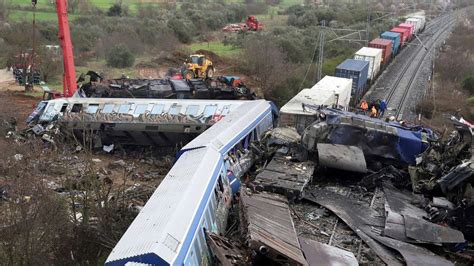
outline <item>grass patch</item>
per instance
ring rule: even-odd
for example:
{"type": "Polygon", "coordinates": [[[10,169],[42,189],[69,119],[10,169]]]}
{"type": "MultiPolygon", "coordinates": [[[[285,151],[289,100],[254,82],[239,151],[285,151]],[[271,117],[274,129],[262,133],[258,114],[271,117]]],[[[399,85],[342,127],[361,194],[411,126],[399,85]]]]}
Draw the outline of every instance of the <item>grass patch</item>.
{"type": "MultiPolygon", "coordinates": [[[[32,11],[12,10],[9,14],[9,20],[14,21],[32,21],[33,19],[33,13],[32,11]]],[[[39,21],[57,21],[57,14],[54,12],[38,12],[37,10],[36,15],[36,20],[39,21]]],[[[80,16],[76,14],[69,14],[69,18],[70,20],[74,20],[76,18],[80,16]]]]}
{"type": "Polygon", "coordinates": [[[232,47],[234,46],[229,45],[225,46],[221,41],[212,41],[214,42],[210,42],[194,43],[186,47],[193,51],[195,51],[203,49],[204,50],[208,50],[213,52],[220,56],[227,57],[232,57],[236,56],[240,53],[241,49],[237,48],[232,47]]]}

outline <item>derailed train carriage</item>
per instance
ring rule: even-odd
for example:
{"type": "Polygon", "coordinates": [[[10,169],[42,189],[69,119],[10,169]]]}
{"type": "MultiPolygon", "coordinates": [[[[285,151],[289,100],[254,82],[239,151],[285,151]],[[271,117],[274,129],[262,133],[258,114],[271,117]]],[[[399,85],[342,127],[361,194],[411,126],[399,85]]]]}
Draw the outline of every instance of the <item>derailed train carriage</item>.
{"type": "Polygon", "coordinates": [[[132,145],[146,145],[167,146],[179,143],[187,143],[216,123],[241,105],[252,101],[197,100],[163,99],[105,98],[64,98],[41,102],[29,119],[30,122],[37,120],[40,124],[56,121],[65,128],[67,132],[72,132],[77,138],[82,139],[83,134],[93,132],[97,136],[93,139],[98,147],[102,144],[117,143],[132,145]]]}
{"type": "Polygon", "coordinates": [[[178,155],[178,159],[173,167],[117,244],[107,259],[106,265],[122,265],[137,263],[149,265],[210,265],[210,255],[205,238],[205,231],[221,233],[225,230],[228,211],[232,200],[232,194],[236,192],[240,186],[239,173],[245,172],[239,170],[253,164],[252,159],[251,142],[260,140],[265,132],[273,127],[276,115],[271,103],[262,100],[243,103],[218,123],[199,136],[182,149],[178,155]]]}

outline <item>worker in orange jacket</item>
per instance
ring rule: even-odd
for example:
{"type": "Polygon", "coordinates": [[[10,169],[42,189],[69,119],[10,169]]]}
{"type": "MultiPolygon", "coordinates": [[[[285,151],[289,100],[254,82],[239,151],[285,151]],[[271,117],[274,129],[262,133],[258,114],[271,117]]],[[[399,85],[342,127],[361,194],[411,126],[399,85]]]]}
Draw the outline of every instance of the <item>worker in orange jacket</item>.
{"type": "Polygon", "coordinates": [[[365,113],[368,109],[368,105],[367,101],[363,100],[362,101],[360,105],[360,107],[365,113]]]}

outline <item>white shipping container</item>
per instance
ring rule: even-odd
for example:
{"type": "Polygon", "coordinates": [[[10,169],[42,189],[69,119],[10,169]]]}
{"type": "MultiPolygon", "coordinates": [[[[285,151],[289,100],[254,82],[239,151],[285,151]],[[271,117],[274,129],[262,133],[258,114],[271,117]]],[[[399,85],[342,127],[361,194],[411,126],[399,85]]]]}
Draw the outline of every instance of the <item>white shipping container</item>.
{"type": "Polygon", "coordinates": [[[413,25],[414,25],[414,33],[417,34],[420,32],[422,21],[420,19],[411,17],[406,19],[406,23],[413,25]]]}
{"type": "Polygon", "coordinates": [[[304,89],[297,94],[280,109],[280,125],[285,126],[291,126],[297,128],[297,130],[305,130],[303,129],[314,121],[314,113],[310,111],[303,109],[303,104],[318,106],[328,106],[337,105],[344,108],[348,108],[350,103],[352,87],[352,79],[342,78],[330,76],[326,76],[322,79],[310,89],[304,89]]]}
{"type": "Polygon", "coordinates": [[[383,50],[376,48],[364,47],[355,53],[354,59],[359,60],[368,61],[369,65],[368,78],[372,80],[376,77],[380,70],[382,59],[383,50]]]}
{"type": "Polygon", "coordinates": [[[420,19],[421,23],[420,28],[420,30],[424,28],[426,23],[426,17],[424,16],[418,15],[416,16],[411,16],[414,18],[420,19]]]}

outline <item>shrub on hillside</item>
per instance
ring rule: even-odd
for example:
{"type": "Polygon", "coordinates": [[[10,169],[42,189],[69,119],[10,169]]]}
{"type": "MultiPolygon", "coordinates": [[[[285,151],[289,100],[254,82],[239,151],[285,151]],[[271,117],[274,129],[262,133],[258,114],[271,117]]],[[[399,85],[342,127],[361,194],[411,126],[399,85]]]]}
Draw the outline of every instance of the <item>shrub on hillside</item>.
{"type": "Polygon", "coordinates": [[[122,44],[118,44],[113,47],[107,55],[107,64],[110,66],[120,68],[124,68],[133,66],[135,59],[134,55],[129,51],[128,47],[122,44]]]}
{"type": "Polygon", "coordinates": [[[472,96],[474,93],[474,76],[469,76],[463,80],[462,85],[463,89],[467,90],[472,96]]]}
{"type": "Polygon", "coordinates": [[[432,118],[434,111],[434,105],[433,101],[428,99],[424,99],[418,103],[417,104],[415,108],[416,113],[419,114],[423,115],[425,118],[430,119],[432,118]]]}

